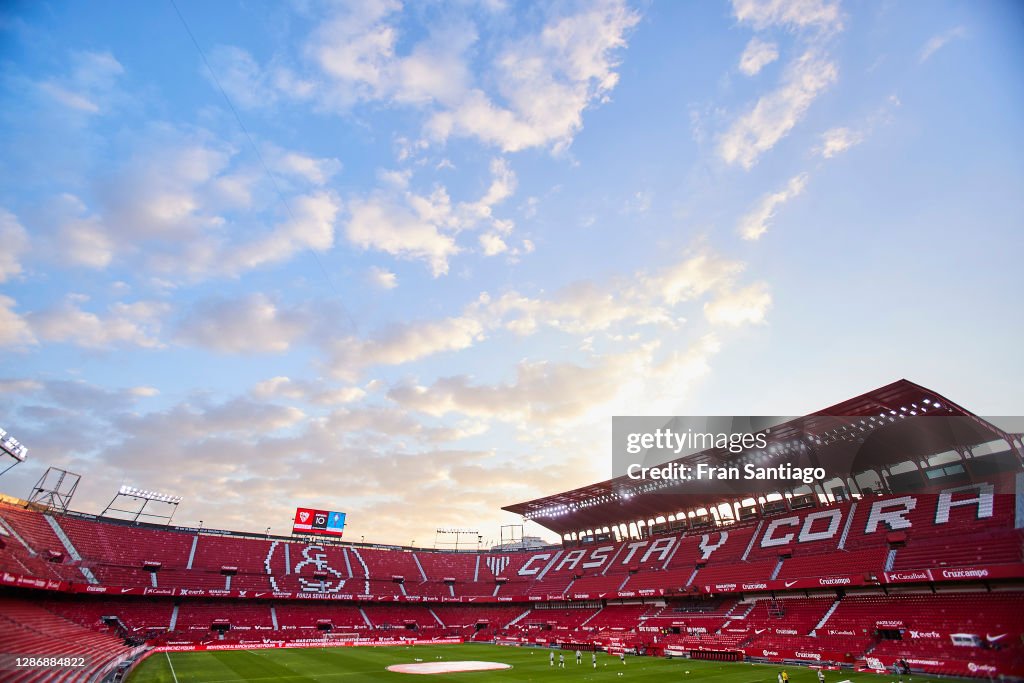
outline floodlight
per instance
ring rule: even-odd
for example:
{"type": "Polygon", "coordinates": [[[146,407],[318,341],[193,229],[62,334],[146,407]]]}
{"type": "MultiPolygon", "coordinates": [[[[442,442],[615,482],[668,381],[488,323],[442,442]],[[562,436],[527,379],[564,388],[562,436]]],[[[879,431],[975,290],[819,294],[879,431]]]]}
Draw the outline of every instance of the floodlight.
{"type": "Polygon", "coordinates": [[[142,489],[129,485],[121,485],[114,497],[103,511],[100,516],[106,516],[107,512],[112,511],[133,515],[133,521],[137,522],[143,517],[152,517],[165,520],[168,525],[173,517],[173,511],[168,514],[160,514],[145,512],[148,503],[153,502],[163,503],[175,506],[175,511],[178,504],[182,501],[182,497],[147,489],[142,489]],[[137,509],[123,509],[115,507],[119,497],[128,497],[143,501],[137,509]]]}
{"type": "Polygon", "coordinates": [[[0,429],[0,455],[5,453],[15,460],[7,467],[0,472],[1,475],[16,465],[24,462],[27,457],[28,449],[4,429],[0,429]]]}

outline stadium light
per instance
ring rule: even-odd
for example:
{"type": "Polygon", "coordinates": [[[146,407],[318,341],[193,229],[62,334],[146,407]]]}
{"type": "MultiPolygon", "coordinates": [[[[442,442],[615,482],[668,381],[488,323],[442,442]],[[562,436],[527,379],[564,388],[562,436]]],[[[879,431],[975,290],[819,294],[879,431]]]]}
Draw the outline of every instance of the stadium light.
{"type": "Polygon", "coordinates": [[[5,430],[0,427],[0,449],[4,453],[13,458],[13,462],[0,472],[1,475],[6,472],[18,464],[24,462],[27,457],[28,449],[5,430]]]}
{"type": "Polygon", "coordinates": [[[182,497],[153,491],[140,489],[130,486],[122,485],[119,490],[119,495],[133,497],[155,502],[159,502],[171,504],[177,504],[182,501],[182,497]]]}
{"type": "Polygon", "coordinates": [[[0,428],[0,448],[16,459],[20,462],[24,462],[28,453],[28,449],[16,439],[8,434],[6,430],[0,428]]]}
{"type": "Polygon", "coordinates": [[[101,517],[106,515],[108,511],[133,514],[133,521],[139,522],[140,517],[154,517],[165,520],[169,524],[178,505],[184,499],[180,496],[173,495],[127,485],[121,485],[114,497],[101,514],[101,517]],[[146,508],[150,501],[174,506],[173,511],[169,515],[145,513],[146,508]],[[115,504],[121,496],[143,501],[138,510],[129,510],[117,508],[115,504]]]}

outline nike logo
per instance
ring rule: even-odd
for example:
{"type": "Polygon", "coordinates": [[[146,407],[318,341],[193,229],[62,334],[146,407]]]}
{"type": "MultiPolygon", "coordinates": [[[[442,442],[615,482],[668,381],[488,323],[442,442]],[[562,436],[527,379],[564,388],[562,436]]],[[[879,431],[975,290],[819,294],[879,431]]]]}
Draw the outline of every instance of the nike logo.
{"type": "Polygon", "coordinates": [[[798,580],[793,580],[795,581],[785,581],[785,587],[787,588],[793,586],[796,582],[797,584],[798,580]]]}
{"type": "Polygon", "coordinates": [[[132,588],[122,588],[121,591],[122,595],[124,593],[127,593],[133,590],[132,588]]]}
{"type": "Polygon", "coordinates": [[[755,634],[760,634],[766,631],[768,629],[755,629],[755,634]]]}

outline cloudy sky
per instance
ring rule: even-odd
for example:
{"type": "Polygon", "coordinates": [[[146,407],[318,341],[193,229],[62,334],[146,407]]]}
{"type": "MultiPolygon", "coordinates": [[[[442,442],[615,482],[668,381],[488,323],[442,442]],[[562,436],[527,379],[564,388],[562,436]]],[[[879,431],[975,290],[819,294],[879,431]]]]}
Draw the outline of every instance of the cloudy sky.
{"type": "Polygon", "coordinates": [[[499,507],[609,477],[610,416],[617,414],[804,414],[905,376],[984,414],[1021,414],[1024,188],[1024,14],[1019,3],[734,0],[729,2],[453,2],[171,1],[5,4],[0,23],[0,420],[31,449],[29,461],[0,478],[0,491],[24,497],[47,465],[68,468],[84,476],[73,507],[97,513],[121,483],[179,494],[181,523],[284,532],[297,505],[348,511],[350,538],[432,546],[437,527],[478,529],[487,541],[513,519],[499,507]]]}

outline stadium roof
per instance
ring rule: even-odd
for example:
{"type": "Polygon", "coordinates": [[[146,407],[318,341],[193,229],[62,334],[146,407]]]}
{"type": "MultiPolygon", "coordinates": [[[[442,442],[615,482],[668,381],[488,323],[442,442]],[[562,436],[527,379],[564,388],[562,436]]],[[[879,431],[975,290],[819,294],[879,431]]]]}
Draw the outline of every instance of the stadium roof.
{"type": "MultiPolygon", "coordinates": [[[[824,466],[846,458],[857,465],[854,474],[905,461],[915,456],[928,456],[1009,437],[1006,433],[934,391],[903,379],[800,418],[793,419],[771,427],[767,445],[783,453],[794,447],[812,450],[814,458],[824,466]],[[932,420],[935,416],[954,419],[932,420]]],[[[560,534],[589,529],[599,529],[633,521],[666,517],[682,511],[715,506],[731,499],[718,487],[689,483],[683,487],[662,482],[640,481],[621,476],[572,490],[504,507],[506,511],[518,514],[560,534]]],[[[734,454],[723,448],[712,448],[671,461],[694,465],[702,462],[717,466],[753,459],[750,452],[734,454]]]]}

